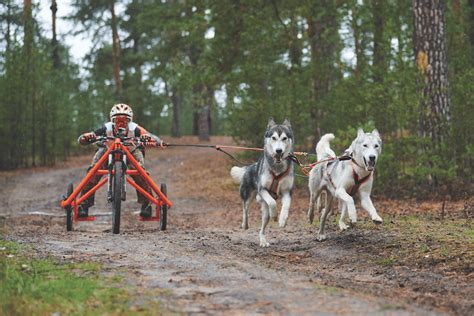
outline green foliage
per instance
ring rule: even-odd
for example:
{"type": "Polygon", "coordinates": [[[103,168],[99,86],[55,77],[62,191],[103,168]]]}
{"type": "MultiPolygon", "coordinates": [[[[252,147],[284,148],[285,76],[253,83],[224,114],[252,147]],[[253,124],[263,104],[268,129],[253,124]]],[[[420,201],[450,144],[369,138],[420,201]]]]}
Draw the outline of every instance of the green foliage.
{"type": "Polygon", "coordinates": [[[390,192],[403,190],[420,193],[412,187],[425,189],[433,185],[452,184],[461,181],[466,185],[472,184],[474,163],[472,158],[474,138],[471,128],[474,117],[474,90],[473,49],[471,24],[472,3],[464,1],[450,2],[446,6],[449,73],[451,105],[445,140],[436,145],[427,139],[420,139],[419,106],[421,99],[417,88],[420,78],[413,54],[413,22],[412,1],[280,1],[152,1],[134,0],[126,2],[116,10],[120,39],[121,96],[114,95],[110,1],[72,1],[73,13],[68,18],[75,23],[75,31],[93,38],[94,48],[86,57],[86,71],[80,75],[77,66],[70,61],[68,49],[60,45],[61,69],[52,69],[51,44],[33,18],[33,28],[23,26],[21,3],[14,0],[2,5],[0,28],[8,36],[0,60],[0,121],[1,145],[7,152],[0,156],[0,169],[51,163],[72,153],[72,144],[79,133],[91,130],[103,123],[112,104],[119,101],[132,104],[138,122],[154,133],[169,134],[178,122],[180,135],[197,133],[198,119],[206,107],[210,108],[211,134],[227,134],[248,145],[262,145],[262,135],[270,116],[281,122],[286,116],[291,120],[299,150],[313,151],[318,138],[328,132],[336,133],[335,152],[342,152],[355,136],[358,126],[367,131],[377,127],[385,144],[377,172],[377,192],[390,192]],[[217,91],[221,99],[214,98],[217,91]]]}

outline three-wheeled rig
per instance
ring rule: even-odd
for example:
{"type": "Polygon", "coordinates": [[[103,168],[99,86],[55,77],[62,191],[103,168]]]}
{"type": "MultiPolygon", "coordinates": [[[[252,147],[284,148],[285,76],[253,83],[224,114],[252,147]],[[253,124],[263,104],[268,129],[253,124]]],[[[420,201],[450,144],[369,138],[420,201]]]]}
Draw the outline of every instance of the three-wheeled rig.
{"type": "Polygon", "coordinates": [[[79,205],[91,195],[106,183],[108,183],[107,200],[111,203],[112,211],[112,232],[117,235],[120,230],[121,202],[126,200],[126,187],[125,182],[127,182],[142,194],[152,203],[156,206],[156,211],[155,215],[149,218],[139,217],[138,219],[142,221],[160,221],[160,230],[166,230],[168,208],[171,208],[173,204],[167,197],[166,183],[162,183],[160,189],[134,157],[132,153],[135,150],[140,150],[140,146],[146,146],[140,139],[122,136],[120,135],[116,137],[98,137],[96,143],[99,146],[108,148],[106,151],[93,167],[89,170],[87,174],[74,190],[72,182],[67,186],[67,193],[63,198],[60,206],[66,210],[66,225],[67,231],[71,231],[73,226],[73,221],[94,221],[96,216],[79,217],[78,212],[79,205]],[[90,181],[92,177],[108,175],[79,198],[78,196],[85,185],[90,181]],[[129,176],[139,174],[155,193],[156,197],[149,193],[140,186],[129,176]]]}

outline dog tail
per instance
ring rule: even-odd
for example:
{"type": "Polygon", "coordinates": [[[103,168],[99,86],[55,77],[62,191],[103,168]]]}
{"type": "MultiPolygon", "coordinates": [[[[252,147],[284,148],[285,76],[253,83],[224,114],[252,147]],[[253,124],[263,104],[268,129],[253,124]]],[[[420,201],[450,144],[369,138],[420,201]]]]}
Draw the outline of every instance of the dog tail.
{"type": "Polygon", "coordinates": [[[321,160],[326,159],[330,157],[335,157],[336,155],[332,149],[330,147],[330,141],[334,139],[335,138],[334,134],[330,133],[323,135],[318,143],[317,143],[316,147],[317,161],[321,160]]]}
{"type": "Polygon", "coordinates": [[[234,166],[233,168],[232,166],[230,173],[235,182],[240,183],[242,180],[244,175],[247,168],[248,167],[240,167],[234,166]]]}

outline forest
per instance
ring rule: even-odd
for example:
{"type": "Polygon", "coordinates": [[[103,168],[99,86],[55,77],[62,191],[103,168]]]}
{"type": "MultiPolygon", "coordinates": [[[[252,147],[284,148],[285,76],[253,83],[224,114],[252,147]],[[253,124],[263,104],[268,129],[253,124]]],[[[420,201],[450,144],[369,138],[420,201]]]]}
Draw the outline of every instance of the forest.
{"type": "Polygon", "coordinates": [[[200,0],[127,1],[93,0],[49,1],[50,19],[47,26],[38,21],[39,1],[4,0],[0,4],[0,141],[3,152],[0,156],[0,171],[35,166],[50,166],[82,151],[76,142],[78,135],[96,128],[108,120],[108,112],[114,103],[123,102],[133,106],[136,121],[149,130],[164,136],[196,135],[203,142],[216,135],[228,135],[244,145],[261,146],[263,132],[270,115],[278,121],[289,118],[295,133],[297,149],[312,152],[321,135],[332,131],[336,136],[336,148],[340,152],[353,140],[359,127],[369,130],[378,129],[384,142],[380,165],[377,171],[377,191],[392,195],[432,194],[432,189],[458,196],[472,192],[474,141],[472,130],[474,119],[474,0],[323,0],[319,1],[247,0],[224,1],[200,0]],[[63,38],[74,35],[89,38],[94,45],[82,61],[75,60],[63,38]],[[62,37],[56,33],[57,19],[69,20],[72,29],[62,37]],[[69,15],[59,14],[65,5],[71,9],[69,15]]]}

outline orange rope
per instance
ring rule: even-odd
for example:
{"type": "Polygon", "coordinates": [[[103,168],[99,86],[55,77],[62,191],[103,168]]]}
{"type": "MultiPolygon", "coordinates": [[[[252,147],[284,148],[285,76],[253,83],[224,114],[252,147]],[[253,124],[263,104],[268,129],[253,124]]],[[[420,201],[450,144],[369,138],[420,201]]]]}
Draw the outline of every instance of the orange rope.
{"type": "MultiPolygon", "coordinates": [[[[265,149],[261,148],[243,147],[237,146],[219,145],[215,145],[216,149],[221,148],[238,149],[247,150],[258,151],[262,151],[265,149]]],[[[293,152],[294,155],[304,156],[306,157],[314,154],[310,154],[306,152],[293,152]]]]}
{"type": "Polygon", "coordinates": [[[239,149],[248,150],[259,151],[263,151],[263,148],[259,148],[243,147],[235,146],[219,145],[215,145],[216,150],[217,149],[222,148],[239,149]]]}

